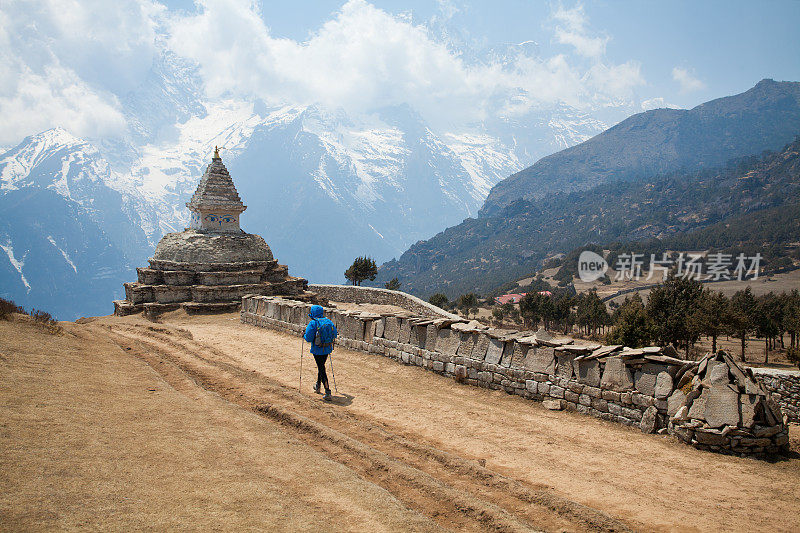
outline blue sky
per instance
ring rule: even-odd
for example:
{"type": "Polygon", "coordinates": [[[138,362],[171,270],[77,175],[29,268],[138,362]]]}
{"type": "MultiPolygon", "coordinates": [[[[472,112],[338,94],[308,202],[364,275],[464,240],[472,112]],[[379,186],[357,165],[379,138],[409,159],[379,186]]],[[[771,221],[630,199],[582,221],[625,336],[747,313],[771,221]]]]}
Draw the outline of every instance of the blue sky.
{"type": "Polygon", "coordinates": [[[253,3],[249,0],[77,0],[65,8],[63,0],[7,0],[0,5],[0,59],[7,71],[0,82],[0,146],[20,141],[22,137],[59,125],[89,139],[123,134],[127,127],[123,103],[127,95],[140,88],[155,60],[167,50],[195,65],[202,81],[202,99],[262,100],[274,104],[319,104],[351,111],[368,111],[389,105],[409,104],[435,127],[450,128],[496,117],[522,116],[542,106],[567,105],[613,122],[635,111],[666,106],[690,107],[711,99],[742,92],[764,78],[800,81],[800,1],[635,1],[536,2],[519,0],[461,1],[327,0],[253,3]]]}
{"type": "MultiPolygon", "coordinates": [[[[682,0],[654,1],[541,2],[526,0],[447,2],[455,10],[450,25],[463,31],[478,46],[487,47],[530,40],[536,41],[544,53],[571,53],[570,47],[554,41],[549,30],[554,9],[582,6],[591,29],[596,35],[607,36],[606,55],[611,62],[622,63],[632,59],[640,62],[646,84],[638,90],[642,99],[662,97],[669,103],[682,107],[691,107],[710,99],[745,91],[763,78],[800,82],[800,1],[682,0]],[[704,85],[687,91],[672,75],[675,67],[684,69],[704,85]]],[[[267,24],[275,34],[303,41],[339,9],[343,2],[331,1],[308,2],[267,2],[262,5],[262,13],[267,24]]],[[[373,5],[395,14],[411,12],[415,21],[424,22],[441,13],[443,4],[429,1],[377,1],[373,5]]]]}

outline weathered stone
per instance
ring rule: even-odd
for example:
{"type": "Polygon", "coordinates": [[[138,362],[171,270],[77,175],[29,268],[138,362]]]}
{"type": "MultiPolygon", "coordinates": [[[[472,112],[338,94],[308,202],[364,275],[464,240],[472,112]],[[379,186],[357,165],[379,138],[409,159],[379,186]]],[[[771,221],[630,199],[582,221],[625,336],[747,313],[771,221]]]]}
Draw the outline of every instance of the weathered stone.
{"type": "Polygon", "coordinates": [[[438,331],[436,345],[436,351],[444,355],[451,356],[455,356],[460,345],[460,332],[447,328],[443,328],[438,331]]]}
{"type": "Polygon", "coordinates": [[[468,376],[467,368],[462,365],[455,365],[454,374],[455,379],[460,382],[463,382],[468,376]]]}
{"type": "Polygon", "coordinates": [[[675,414],[673,415],[673,419],[677,421],[683,421],[688,419],[689,415],[689,408],[684,405],[679,407],[675,414]]]}
{"type": "Polygon", "coordinates": [[[488,348],[490,340],[489,336],[484,333],[478,333],[475,341],[473,350],[471,355],[471,359],[478,361],[484,361],[488,348]]]}
{"type": "Polygon", "coordinates": [[[551,399],[549,400],[543,400],[542,405],[545,409],[552,410],[563,410],[563,405],[562,400],[558,399],[551,399]]]}
{"type": "Polygon", "coordinates": [[[382,318],[375,321],[375,337],[382,338],[383,338],[384,334],[385,320],[386,319],[382,318]]]}
{"type": "Polygon", "coordinates": [[[580,383],[594,387],[599,387],[601,382],[600,367],[598,360],[580,360],[578,363],[578,378],[580,383]]]}
{"type": "Polygon", "coordinates": [[[533,393],[537,393],[537,382],[534,380],[526,380],[525,383],[525,387],[529,392],[533,393]]]}
{"type": "Polygon", "coordinates": [[[761,438],[764,437],[771,437],[781,432],[781,426],[771,426],[767,427],[761,426],[755,426],[753,430],[753,434],[757,437],[761,438]]]}
{"type": "Polygon", "coordinates": [[[543,395],[549,395],[551,387],[550,383],[544,382],[538,382],[537,389],[538,394],[543,395]]]}
{"type": "Polygon", "coordinates": [[[634,385],[630,371],[624,363],[621,357],[617,356],[607,358],[600,385],[600,387],[620,391],[632,389],[634,385]]]}
{"type": "Polygon", "coordinates": [[[727,440],[720,430],[696,428],[694,437],[699,443],[712,446],[721,446],[725,444],[727,440]]]}
{"type": "Polygon", "coordinates": [[[504,342],[503,352],[500,360],[499,365],[506,368],[510,367],[511,361],[513,354],[514,346],[515,342],[512,340],[508,340],[504,342]]]}
{"type": "Polygon", "coordinates": [[[398,317],[389,316],[391,317],[386,317],[385,324],[384,338],[390,341],[398,341],[399,337],[400,329],[400,323],[398,317]]]}
{"type": "Polygon", "coordinates": [[[655,387],[655,392],[654,396],[658,399],[667,399],[672,392],[673,388],[673,380],[671,375],[667,371],[662,371],[657,375],[655,387]]]}
{"type": "Polygon", "coordinates": [[[485,362],[489,364],[498,364],[501,360],[504,348],[504,343],[497,339],[491,338],[490,337],[485,359],[485,362]]]}
{"type": "Polygon", "coordinates": [[[650,396],[654,396],[657,377],[655,373],[649,372],[644,369],[636,371],[634,375],[634,384],[637,390],[641,393],[650,396]]]}
{"type": "Polygon", "coordinates": [[[759,396],[751,394],[741,394],[739,396],[741,412],[741,427],[752,428],[756,421],[757,411],[761,400],[759,396]]]}
{"type": "Polygon", "coordinates": [[[682,391],[678,389],[673,392],[669,397],[667,401],[667,412],[668,416],[674,416],[683,404],[686,396],[682,391]]]}
{"type": "Polygon", "coordinates": [[[658,412],[655,406],[651,406],[646,409],[642,415],[640,423],[640,430],[644,433],[650,434],[655,432],[657,428],[657,416],[658,412]]]}
{"type": "Polygon", "coordinates": [[[438,329],[436,324],[430,324],[425,328],[427,329],[426,334],[425,350],[430,351],[436,351],[436,343],[438,339],[438,329]]]}
{"type": "Polygon", "coordinates": [[[705,419],[710,427],[715,428],[725,425],[737,426],[740,422],[739,417],[739,395],[733,391],[725,385],[715,385],[704,391],[701,397],[706,397],[705,419]]]}
{"type": "Polygon", "coordinates": [[[691,442],[694,437],[694,430],[690,428],[686,427],[679,426],[675,426],[672,432],[675,436],[684,442],[688,443],[691,442]]]}
{"type": "Polygon", "coordinates": [[[564,381],[567,383],[563,383],[567,386],[564,388],[567,388],[573,392],[578,394],[582,394],[584,389],[584,385],[581,384],[573,381],[567,380],[564,381]]]}
{"type": "Polygon", "coordinates": [[[591,406],[595,409],[603,413],[608,412],[608,402],[605,400],[600,398],[592,397],[591,402],[591,406]]]}
{"type": "Polygon", "coordinates": [[[411,332],[411,327],[410,320],[406,318],[400,318],[400,330],[398,340],[398,342],[405,344],[409,344],[410,340],[411,332]]]}
{"type": "Polygon", "coordinates": [[[575,403],[579,403],[579,401],[580,395],[573,392],[567,389],[565,389],[564,395],[564,399],[569,402],[575,403]]]}
{"type": "Polygon", "coordinates": [[[555,398],[564,398],[566,390],[562,388],[557,386],[551,386],[549,391],[549,395],[555,398]]]}
{"type": "Polygon", "coordinates": [[[586,406],[591,406],[592,402],[592,398],[589,396],[584,394],[580,394],[582,395],[579,395],[578,403],[579,403],[586,406]]]}
{"type": "Polygon", "coordinates": [[[573,368],[573,362],[577,354],[573,353],[560,351],[556,351],[555,354],[557,360],[556,375],[565,379],[571,379],[574,373],[573,368]]]}
{"type": "Polygon", "coordinates": [[[621,402],[620,401],[620,393],[613,391],[604,390],[600,389],[601,391],[601,397],[605,400],[617,403],[621,402]]]}
{"type": "Polygon", "coordinates": [[[586,385],[587,386],[583,386],[583,393],[588,395],[594,398],[600,398],[602,397],[602,393],[603,391],[599,388],[586,385]]]}
{"type": "Polygon", "coordinates": [[[725,362],[717,361],[712,360],[708,362],[706,378],[706,381],[713,385],[716,384],[724,384],[726,385],[730,382],[728,366],[725,362]]]}
{"type": "Polygon", "coordinates": [[[514,348],[510,366],[512,369],[521,371],[525,369],[525,360],[527,356],[527,353],[530,348],[530,345],[525,344],[517,342],[513,342],[514,348]]]}
{"type": "Polygon", "coordinates": [[[460,345],[456,353],[458,356],[467,357],[471,356],[475,346],[476,336],[474,333],[468,332],[461,332],[460,345]]]}
{"type": "Polygon", "coordinates": [[[526,358],[525,366],[526,370],[552,375],[555,375],[555,360],[554,351],[552,347],[537,346],[529,349],[526,358]]]}
{"type": "Polygon", "coordinates": [[[701,396],[696,398],[692,403],[687,416],[691,419],[701,420],[705,420],[705,414],[707,397],[701,395],[701,396]]]}

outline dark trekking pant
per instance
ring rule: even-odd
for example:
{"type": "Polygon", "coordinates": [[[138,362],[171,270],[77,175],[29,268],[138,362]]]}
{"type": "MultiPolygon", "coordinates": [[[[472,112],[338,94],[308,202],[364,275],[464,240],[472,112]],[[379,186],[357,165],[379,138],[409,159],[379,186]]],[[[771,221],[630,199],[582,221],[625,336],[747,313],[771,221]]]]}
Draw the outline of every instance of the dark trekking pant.
{"type": "Polygon", "coordinates": [[[328,357],[328,353],[324,355],[314,355],[315,360],[318,368],[317,384],[322,384],[327,392],[330,390],[327,376],[325,366],[328,357]]]}

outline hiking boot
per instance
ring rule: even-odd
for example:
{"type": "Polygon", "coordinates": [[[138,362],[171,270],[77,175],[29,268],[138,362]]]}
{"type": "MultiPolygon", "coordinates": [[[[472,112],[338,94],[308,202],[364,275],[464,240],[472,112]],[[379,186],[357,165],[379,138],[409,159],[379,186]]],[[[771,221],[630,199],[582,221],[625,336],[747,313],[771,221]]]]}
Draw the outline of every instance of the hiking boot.
{"type": "Polygon", "coordinates": [[[332,401],[332,397],[331,392],[330,390],[326,390],[323,399],[325,401],[332,401]]]}
{"type": "Polygon", "coordinates": [[[321,389],[321,385],[322,384],[318,383],[314,386],[314,392],[318,394],[320,394],[321,389]]]}

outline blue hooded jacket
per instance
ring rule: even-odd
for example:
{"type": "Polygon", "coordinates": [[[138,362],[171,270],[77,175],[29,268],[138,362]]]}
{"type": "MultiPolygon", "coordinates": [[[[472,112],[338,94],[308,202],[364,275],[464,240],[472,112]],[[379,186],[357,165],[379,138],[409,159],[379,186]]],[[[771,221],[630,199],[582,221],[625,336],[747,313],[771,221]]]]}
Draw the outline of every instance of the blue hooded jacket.
{"type": "Polygon", "coordinates": [[[310,353],[314,355],[326,355],[331,353],[333,349],[333,346],[323,347],[316,346],[314,342],[318,326],[325,323],[330,323],[333,328],[334,337],[338,336],[338,332],[334,324],[327,318],[323,317],[323,307],[319,305],[313,305],[310,310],[309,316],[312,320],[307,326],[303,337],[310,345],[310,353]]]}

